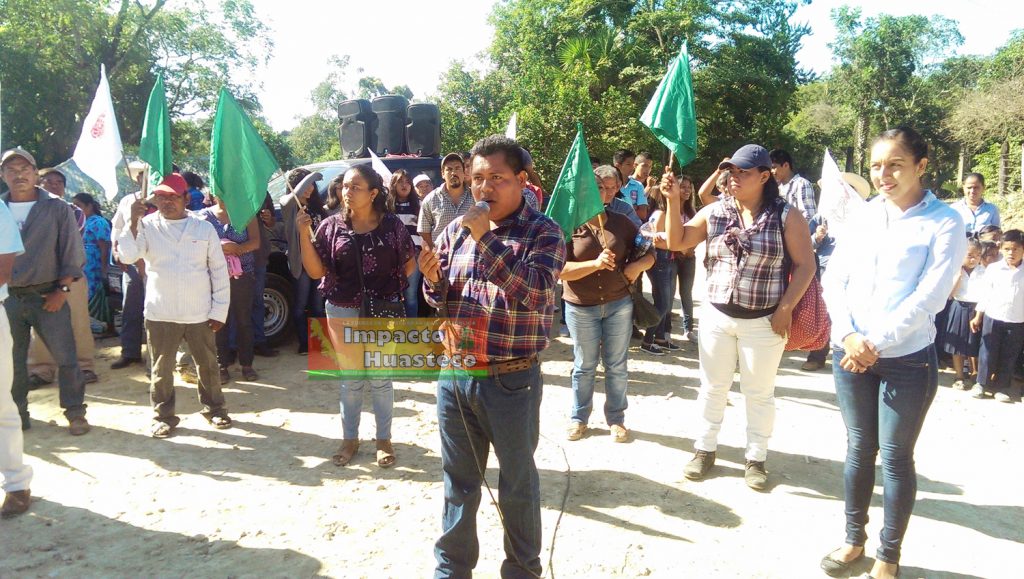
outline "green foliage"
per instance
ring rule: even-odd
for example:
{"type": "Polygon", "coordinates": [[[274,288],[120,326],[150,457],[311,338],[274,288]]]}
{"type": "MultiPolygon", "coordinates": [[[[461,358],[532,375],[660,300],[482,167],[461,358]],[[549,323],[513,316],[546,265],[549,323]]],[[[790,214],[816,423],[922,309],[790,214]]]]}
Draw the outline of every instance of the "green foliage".
{"type": "MultiPolygon", "coordinates": [[[[974,156],[974,163],[970,170],[982,174],[985,178],[989,194],[996,193],[1001,159],[1001,142],[995,142],[974,156]]],[[[1013,192],[1022,190],[1020,167],[1022,148],[1021,143],[1019,141],[1010,143],[1007,167],[1007,191],[1013,192]]]]}
{"type": "Polygon", "coordinates": [[[590,153],[609,163],[613,151],[623,147],[667,156],[667,151],[638,120],[667,66],[685,40],[691,53],[701,153],[687,171],[704,171],[745,142],[773,143],[783,131],[794,90],[807,76],[796,68],[795,55],[808,28],[788,23],[800,1],[764,0],[755,3],[715,2],[708,0],[505,0],[496,6],[490,18],[496,33],[488,53],[491,65],[485,72],[468,71],[455,62],[444,76],[439,91],[444,149],[462,150],[487,133],[502,132],[513,111],[518,113],[519,140],[531,149],[540,174],[556,176],[574,136],[577,122],[582,120],[590,153]]]}
{"type": "Polygon", "coordinates": [[[0,79],[3,85],[3,143],[18,143],[33,151],[41,165],[53,165],[71,156],[96,87],[100,63],[106,65],[121,135],[127,147],[138,142],[146,99],[158,71],[165,72],[171,117],[212,111],[218,89],[226,85],[239,98],[259,106],[253,86],[231,82],[240,70],[252,71],[261,58],[269,58],[273,46],[266,25],[256,16],[249,0],[224,0],[214,7],[201,0],[182,0],[170,8],[165,0],[140,1],[122,0],[50,0],[43,2],[4,0],[0,4],[0,79]]]}

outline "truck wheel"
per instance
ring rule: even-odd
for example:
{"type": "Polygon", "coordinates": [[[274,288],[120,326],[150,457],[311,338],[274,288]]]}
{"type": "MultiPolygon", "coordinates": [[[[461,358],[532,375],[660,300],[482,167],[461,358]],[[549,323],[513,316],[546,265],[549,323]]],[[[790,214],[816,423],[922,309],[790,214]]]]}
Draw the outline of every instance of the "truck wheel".
{"type": "Polygon", "coordinates": [[[282,344],[294,333],[291,320],[291,313],[293,297],[293,289],[290,281],[277,274],[268,273],[263,295],[263,299],[265,311],[264,322],[264,331],[269,344],[275,346],[282,344]]]}

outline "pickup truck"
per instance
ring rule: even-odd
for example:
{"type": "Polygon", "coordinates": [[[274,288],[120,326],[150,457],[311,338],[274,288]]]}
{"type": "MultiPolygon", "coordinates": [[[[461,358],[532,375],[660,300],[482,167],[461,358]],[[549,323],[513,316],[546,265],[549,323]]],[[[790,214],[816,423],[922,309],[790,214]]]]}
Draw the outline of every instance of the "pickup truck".
{"type": "MultiPolygon", "coordinates": [[[[278,345],[288,340],[292,333],[291,312],[294,280],[289,271],[287,260],[288,245],[284,239],[280,210],[280,200],[286,193],[285,175],[281,175],[268,182],[268,190],[274,202],[278,221],[272,241],[273,248],[269,259],[267,279],[263,295],[265,309],[264,330],[270,345],[278,345]]],[[[413,177],[422,173],[428,175],[437,187],[443,182],[440,176],[440,157],[400,156],[386,156],[381,159],[387,168],[393,172],[403,168],[413,177]]],[[[312,172],[320,172],[324,178],[317,183],[320,196],[326,197],[327,187],[332,179],[357,164],[371,163],[369,158],[358,158],[317,163],[303,166],[312,172]]]]}

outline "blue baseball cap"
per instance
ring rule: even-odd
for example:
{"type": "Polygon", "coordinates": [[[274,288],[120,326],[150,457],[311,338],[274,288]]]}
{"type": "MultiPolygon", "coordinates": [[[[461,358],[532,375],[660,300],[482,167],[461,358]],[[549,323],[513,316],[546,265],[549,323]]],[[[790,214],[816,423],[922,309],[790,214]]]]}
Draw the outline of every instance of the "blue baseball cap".
{"type": "Polygon", "coordinates": [[[749,144],[743,146],[734,153],[729,160],[722,162],[718,168],[722,170],[734,167],[745,170],[760,167],[770,169],[772,165],[771,159],[768,150],[759,145],[753,144],[749,144]]]}

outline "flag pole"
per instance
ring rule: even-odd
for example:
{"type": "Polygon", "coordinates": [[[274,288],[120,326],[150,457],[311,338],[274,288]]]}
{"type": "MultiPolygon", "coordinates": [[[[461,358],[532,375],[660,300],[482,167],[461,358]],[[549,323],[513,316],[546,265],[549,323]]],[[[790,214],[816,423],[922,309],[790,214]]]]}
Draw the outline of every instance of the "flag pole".
{"type": "Polygon", "coordinates": [[[150,170],[148,163],[144,170],[143,175],[143,182],[140,190],[137,196],[137,200],[145,199],[148,194],[149,174],[150,170]]]}

